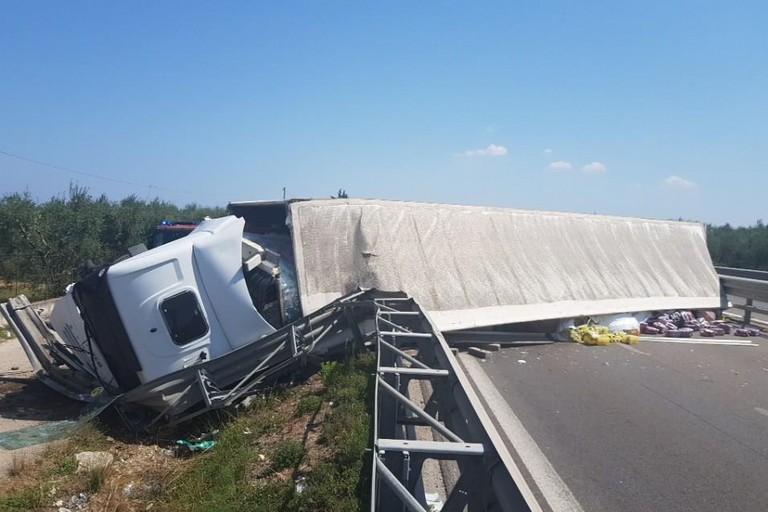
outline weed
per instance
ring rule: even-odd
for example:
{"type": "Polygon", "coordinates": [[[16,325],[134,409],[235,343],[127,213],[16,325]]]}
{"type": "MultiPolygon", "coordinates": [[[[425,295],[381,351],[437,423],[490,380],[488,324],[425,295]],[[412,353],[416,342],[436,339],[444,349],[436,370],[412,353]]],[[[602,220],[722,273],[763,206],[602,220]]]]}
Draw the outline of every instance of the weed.
{"type": "Polygon", "coordinates": [[[36,486],[31,486],[18,491],[8,493],[0,497],[0,512],[25,512],[43,507],[45,501],[45,497],[41,488],[36,486]]]}
{"type": "Polygon", "coordinates": [[[300,415],[310,414],[314,413],[318,411],[322,403],[322,398],[317,395],[308,395],[300,399],[297,409],[297,414],[300,415]]]}
{"type": "Polygon", "coordinates": [[[284,469],[298,467],[305,458],[307,454],[306,448],[299,442],[292,440],[286,440],[277,445],[272,456],[272,469],[275,471],[280,471],[284,469]]]}
{"type": "Polygon", "coordinates": [[[8,471],[8,476],[17,476],[22,474],[27,467],[27,463],[26,459],[23,455],[19,456],[13,453],[12,458],[12,464],[8,471]]]}
{"type": "Polygon", "coordinates": [[[343,403],[327,418],[322,435],[324,442],[336,447],[337,457],[341,463],[350,463],[362,457],[369,441],[369,418],[367,410],[363,404],[357,403],[343,403]]]}
{"type": "Polygon", "coordinates": [[[330,361],[323,363],[319,372],[320,377],[323,383],[327,386],[329,386],[333,384],[335,376],[337,375],[341,366],[338,361],[330,361]]]}
{"type": "MultiPolygon", "coordinates": [[[[306,493],[298,494],[295,491],[295,484],[290,481],[286,482],[270,482],[259,486],[245,498],[243,505],[242,510],[272,512],[270,511],[279,510],[287,512],[307,510],[309,501],[306,493]]],[[[318,510],[315,506],[309,510],[318,510]]]]}
{"type": "Polygon", "coordinates": [[[106,435],[101,431],[97,420],[92,420],[79,425],[67,442],[67,449],[73,453],[84,450],[93,451],[101,451],[107,449],[111,444],[106,435]]]}
{"type": "Polygon", "coordinates": [[[215,510],[235,510],[241,508],[235,504],[240,503],[246,490],[244,483],[249,462],[253,456],[253,451],[249,448],[250,437],[243,433],[249,423],[246,417],[236,418],[227,428],[223,428],[217,445],[191,461],[187,470],[177,476],[168,492],[170,510],[200,511],[215,510]]]}
{"type": "Polygon", "coordinates": [[[367,504],[362,497],[358,495],[358,491],[360,480],[360,473],[362,462],[345,467],[334,463],[323,463],[315,467],[308,480],[308,486],[307,499],[315,505],[315,509],[333,512],[342,512],[358,510],[367,510],[367,504]]]}
{"type": "Polygon", "coordinates": [[[90,470],[87,475],[87,489],[92,493],[96,493],[101,489],[103,485],[106,480],[108,473],[108,467],[98,467],[90,470]]]}
{"type": "Polygon", "coordinates": [[[73,456],[63,455],[57,459],[53,467],[44,473],[44,476],[51,477],[66,476],[74,474],[77,468],[77,461],[73,456]]]}

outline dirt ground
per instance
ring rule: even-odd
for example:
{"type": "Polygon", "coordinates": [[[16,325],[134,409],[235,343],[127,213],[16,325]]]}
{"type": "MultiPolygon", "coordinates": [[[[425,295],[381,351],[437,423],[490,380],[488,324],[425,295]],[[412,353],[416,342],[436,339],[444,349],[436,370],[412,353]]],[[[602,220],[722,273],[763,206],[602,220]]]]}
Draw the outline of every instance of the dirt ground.
{"type": "MultiPolygon", "coordinates": [[[[77,418],[82,407],[80,403],[68,399],[51,390],[34,377],[31,366],[19,342],[15,339],[0,340],[0,433],[16,430],[49,422],[77,418]]],[[[10,451],[0,447],[0,478],[5,477],[9,469],[18,461],[33,458],[41,451],[44,445],[38,445],[10,451]]]]}

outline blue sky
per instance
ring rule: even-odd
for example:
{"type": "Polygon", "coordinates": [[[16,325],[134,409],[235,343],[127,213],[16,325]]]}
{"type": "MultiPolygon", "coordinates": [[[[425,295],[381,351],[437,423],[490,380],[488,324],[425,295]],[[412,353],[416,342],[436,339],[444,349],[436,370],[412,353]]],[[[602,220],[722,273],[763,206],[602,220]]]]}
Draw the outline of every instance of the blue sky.
{"type": "Polygon", "coordinates": [[[279,199],[285,186],[289,197],[325,197],[343,187],[353,196],[697,220],[716,223],[749,224],[768,217],[763,198],[768,179],[768,2],[751,2],[330,2],[112,2],[0,0],[0,151],[59,166],[82,174],[51,169],[0,153],[0,194],[28,190],[40,202],[65,193],[73,180],[96,195],[158,197],[180,204],[223,205],[232,200],[279,199]]]}

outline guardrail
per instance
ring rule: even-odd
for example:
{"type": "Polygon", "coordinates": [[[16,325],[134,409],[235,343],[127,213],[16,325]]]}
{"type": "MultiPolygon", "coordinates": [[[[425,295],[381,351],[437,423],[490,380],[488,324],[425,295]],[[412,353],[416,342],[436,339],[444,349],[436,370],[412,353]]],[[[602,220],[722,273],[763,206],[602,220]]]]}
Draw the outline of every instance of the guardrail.
{"type": "Polygon", "coordinates": [[[722,293],[727,296],[737,297],[745,299],[745,304],[732,304],[732,307],[744,311],[743,321],[746,325],[751,322],[752,313],[768,314],[768,272],[745,269],[725,267],[714,267],[720,278],[722,293]],[[756,306],[754,302],[766,303],[766,306],[756,306]]]}
{"type": "Polygon", "coordinates": [[[463,373],[441,333],[414,300],[404,295],[374,296],[375,313],[374,319],[375,337],[379,348],[375,390],[374,445],[372,472],[371,510],[425,512],[434,508],[426,500],[427,492],[443,495],[442,511],[540,511],[539,506],[463,373]]]}

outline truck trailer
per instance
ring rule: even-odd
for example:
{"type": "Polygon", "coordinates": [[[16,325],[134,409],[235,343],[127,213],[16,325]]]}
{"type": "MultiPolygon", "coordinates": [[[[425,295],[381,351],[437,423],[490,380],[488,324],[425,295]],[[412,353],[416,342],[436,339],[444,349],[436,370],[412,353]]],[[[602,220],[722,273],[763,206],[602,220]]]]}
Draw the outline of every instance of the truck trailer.
{"type": "Polygon", "coordinates": [[[41,380],[68,396],[87,401],[102,393],[146,406],[160,414],[210,406],[217,396],[232,400],[231,387],[248,388],[296,362],[365,338],[365,316],[355,302],[366,289],[386,294],[404,292],[417,301],[439,331],[458,331],[550,319],[667,309],[717,309],[723,305],[718,278],[707,250],[705,226],[695,223],[525,210],[359,199],[230,202],[230,216],[202,221],[188,236],[95,269],[68,289],[47,317],[20,295],[1,306],[41,380]]]}

